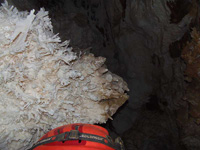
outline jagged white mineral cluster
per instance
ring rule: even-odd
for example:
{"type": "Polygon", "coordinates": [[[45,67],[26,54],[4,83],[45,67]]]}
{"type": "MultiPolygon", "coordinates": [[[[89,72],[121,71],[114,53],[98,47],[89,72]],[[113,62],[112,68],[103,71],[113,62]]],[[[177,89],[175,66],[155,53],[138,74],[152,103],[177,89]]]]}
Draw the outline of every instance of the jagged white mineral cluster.
{"type": "Polygon", "coordinates": [[[69,41],[61,42],[59,36],[53,34],[51,22],[47,12],[42,8],[36,15],[33,9],[31,12],[19,12],[16,8],[9,6],[6,1],[0,8],[0,134],[0,150],[20,150],[27,149],[45,133],[49,130],[55,127],[71,123],[105,123],[128,98],[128,96],[124,91],[128,91],[127,84],[120,77],[109,72],[107,68],[104,66],[105,58],[99,57],[95,57],[91,54],[87,55],[83,55],[79,57],[68,47],[69,41]]]}

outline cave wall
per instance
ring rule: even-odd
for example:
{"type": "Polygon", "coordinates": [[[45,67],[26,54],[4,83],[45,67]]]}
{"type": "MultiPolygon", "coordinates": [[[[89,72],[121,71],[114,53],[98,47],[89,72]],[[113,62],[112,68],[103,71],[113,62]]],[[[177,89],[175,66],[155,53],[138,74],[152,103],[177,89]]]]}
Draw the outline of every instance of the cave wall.
{"type": "MultiPolygon", "coordinates": [[[[183,72],[185,65],[178,55],[174,57],[170,51],[170,47],[171,43],[180,40],[184,34],[189,31],[189,26],[194,14],[190,12],[192,4],[189,0],[182,1],[177,7],[176,2],[165,0],[99,0],[43,0],[10,0],[9,2],[16,6],[19,10],[29,10],[34,9],[38,10],[42,7],[49,11],[53,24],[55,33],[59,33],[62,40],[71,40],[70,45],[78,52],[93,53],[97,56],[103,56],[107,58],[106,64],[111,71],[119,75],[125,79],[129,86],[130,91],[129,93],[130,97],[128,102],[122,107],[114,117],[114,121],[109,121],[106,127],[108,127],[113,135],[124,135],[125,140],[129,134],[125,131],[132,129],[133,133],[139,135],[143,134],[140,130],[148,130],[145,126],[148,126],[150,120],[151,127],[155,126],[160,127],[160,123],[166,125],[161,126],[162,136],[167,136],[171,139],[178,141],[179,133],[174,112],[173,111],[178,107],[178,102],[183,95],[185,86],[183,72]],[[181,8],[177,13],[176,7],[181,8]],[[135,129],[139,130],[136,132],[135,129]]],[[[146,132],[140,138],[141,146],[137,143],[135,149],[144,149],[150,148],[143,143],[153,143],[151,139],[145,138],[145,135],[153,135],[156,131],[155,127],[152,132],[146,132]]],[[[172,142],[167,149],[181,149],[179,142],[172,142]]],[[[157,140],[161,137],[155,133],[157,139],[153,141],[157,140]]],[[[162,148],[169,140],[163,142],[162,148]]],[[[132,140],[133,141],[138,137],[133,137],[132,140]]]]}

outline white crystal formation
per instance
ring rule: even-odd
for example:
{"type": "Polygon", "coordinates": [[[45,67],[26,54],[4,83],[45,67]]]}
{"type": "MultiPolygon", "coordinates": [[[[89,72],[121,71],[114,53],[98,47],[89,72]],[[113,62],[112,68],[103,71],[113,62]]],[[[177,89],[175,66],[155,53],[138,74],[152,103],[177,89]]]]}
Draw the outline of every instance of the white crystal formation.
{"type": "Polygon", "coordinates": [[[0,134],[0,150],[22,150],[27,149],[41,137],[45,133],[51,129],[62,125],[79,122],[84,123],[105,123],[128,98],[128,95],[124,92],[128,90],[127,84],[118,76],[113,74],[104,66],[105,58],[99,57],[95,57],[91,54],[78,57],[72,50],[72,48],[68,47],[69,41],[61,42],[59,36],[54,34],[51,22],[47,12],[42,8],[36,15],[33,9],[30,13],[26,12],[19,12],[16,8],[9,6],[6,1],[0,8],[0,134]]]}

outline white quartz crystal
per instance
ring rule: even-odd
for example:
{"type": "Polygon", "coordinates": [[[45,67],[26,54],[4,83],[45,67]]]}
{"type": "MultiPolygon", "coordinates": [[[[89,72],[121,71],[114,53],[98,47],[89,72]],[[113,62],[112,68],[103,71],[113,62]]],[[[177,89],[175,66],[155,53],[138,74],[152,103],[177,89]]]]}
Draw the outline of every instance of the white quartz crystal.
{"type": "Polygon", "coordinates": [[[51,22],[47,12],[43,9],[36,13],[33,9],[30,13],[26,12],[19,12],[16,8],[9,6],[6,1],[0,8],[0,150],[24,150],[30,147],[45,133],[51,129],[62,125],[79,122],[84,123],[105,123],[128,98],[128,96],[124,91],[128,91],[127,84],[120,77],[109,72],[104,65],[106,59],[101,57],[95,57],[91,54],[78,57],[72,50],[72,48],[68,47],[69,41],[61,42],[59,36],[54,34],[51,22]]]}

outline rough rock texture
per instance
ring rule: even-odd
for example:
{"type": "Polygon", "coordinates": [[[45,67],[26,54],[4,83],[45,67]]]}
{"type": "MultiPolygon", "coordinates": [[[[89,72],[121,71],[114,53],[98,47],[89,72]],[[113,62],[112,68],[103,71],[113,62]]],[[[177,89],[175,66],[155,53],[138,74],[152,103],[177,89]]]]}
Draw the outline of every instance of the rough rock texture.
{"type": "Polygon", "coordinates": [[[185,76],[186,75],[191,78],[195,79],[200,80],[200,57],[199,59],[200,53],[200,34],[199,32],[195,27],[191,33],[192,40],[185,46],[182,53],[182,57],[186,63],[187,65],[185,72],[185,76]]]}
{"type": "Polygon", "coordinates": [[[126,150],[173,150],[184,150],[181,146],[180,148],[178,129],[176,124],[173,120],[176,118],[172,118],[172,114],[168,114],[163,112],[161,109],[153,110],[146,110],[144,107],[140,112],[141,119],[138,118],[134,123],[132,128],[126,132],[123,136],[123,139],[125,139],[125,144],[126,150]]]}
{"type": "Polygon", "coordinates": [[[199,57],[200,53],[200,33],[198,30],[200,26],[196,25],[198,29],[194,28],[191,34],[192,39],[187,44],[184,48],[182,53],[182,57],[186,63],[185,78],[186,81],[188,82],[185,94],[183,98],[180,102],[182,107],[177,111],[177,118],[179,125],[181,128],[181,138],[184,144],[187,148],[189,150],[196,150],[200,149],[200,119],[200,76],[199,72],[200,68],[200,61],[199,57]]]}
{"type": "MultiPolygon", "coordinates": [[[[116,114],[113,121],[108,121],[105,126],[109,129],[113,135],[121,135],[124,133],[124,142],[130,141],[127,137],[131,137],[133,143],[140,136],[140,142],[136,143],[136,149],[147,149],[145,145],[154,150],[159,150],[167,145],[166,149],[183,149],[181,139],[176,137],[181,134],[180,126],[176,126],[176,110],[181,110],[177,115],[183,118],[187,118],[188,113],[184,111],[189,107],[182,104],[186,101],[181,101],[185,91],[184,70],[186,66],[180,57],[183,46],[188,39],[184,34],[190,32],[189,27],[192,19],[197,18],[197,10],[199,10],[199,0],[105,0],[9,0],[21,10],[30,10],[34,8],[38,11],[40,7],[45,7],[50,13],[55,31],[60,33],[62,40],[71,39],[70,43],[73,47],[77,47],[78,52],[80,47],[84,52],[89,50],[97,56],[103,56],[107,58],[106,64],[112,72],[116,73],[124,78],[129,85],[130,91],[129,93],[130,97],[128,102],[116,114]],[[156,146],[160,138],[164,139],[161,146],[156,146]],[[170,144],[170,138],[176,140],[176,144],[170,144]],[[128,134],[130,136],[126,136],[127,133],[131,133],[131,131],[140,135],[128,134]],[[158,131],[159,131],[167,137],[159,135],[158,131]],[[154,140],[151,140],[150,135],[154,135],[154,140]],[[147,132],[150,127],[153,132],[147,132]],[[172,126],[167,122],[172,122],[172,126]],[[140,130],[136,132],[134,128],[140,130]],[[153,126],[149,127],[149,123],[153,126]],[[170,133],[170,129],[174,131],[170,133]],[[129,132],[124,132],[129,129],[129,132]],[[143,111],[148,113],[141,113],[143,111]],[[157,128],[153,127],[155,124],[157,128]],[[160,110],[163,112],[161,115],[160,110]]],[[[135,148],[126,144],[128,149],[135,148]]]]}
{"type": "Polygon", "coordinates": [[[118,76],[108,71],[104,64],[106,59],[102,57],[95,57],[91,54],[77,56],[68,45],[70,41],[61,42],[59,35],[54,35],[48,12],[42,9],[35,14],[33,9],[30,13],[26,12],[19,12],[16,8],[9,6],[6,1],[0,8],[0,97],[0,149],[3,150],[21,150],[26,149],[36,142],[36,140],[49,130],[62,125],[73,123],[105,123],[128,98],[127,94],[124,92],[128,90],[127,84],[118,76]]]}

